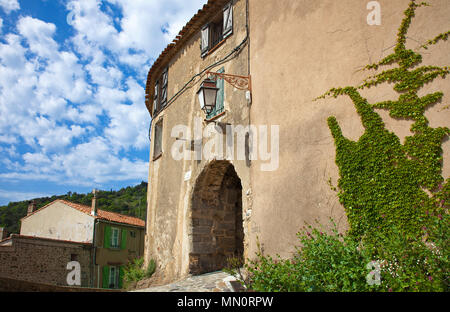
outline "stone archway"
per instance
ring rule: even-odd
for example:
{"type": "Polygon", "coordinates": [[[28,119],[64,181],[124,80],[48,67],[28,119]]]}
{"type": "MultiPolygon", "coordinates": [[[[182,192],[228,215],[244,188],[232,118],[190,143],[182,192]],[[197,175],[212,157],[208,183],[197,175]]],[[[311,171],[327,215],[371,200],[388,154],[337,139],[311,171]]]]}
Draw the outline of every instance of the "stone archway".
{"type": "Polygon", "coordinates": [[[242,187],[241,182],[232,164],[227,161],[213,161],[205,168],[198,178],[193,192],[192,201],[192,215],[191,250],[189,256],[189,270],[191,274],[200,274],[220,270],[226,266],[228,258],[233,257],[243,258],[244,246],[244,237],[242,217],[242,187]]]}

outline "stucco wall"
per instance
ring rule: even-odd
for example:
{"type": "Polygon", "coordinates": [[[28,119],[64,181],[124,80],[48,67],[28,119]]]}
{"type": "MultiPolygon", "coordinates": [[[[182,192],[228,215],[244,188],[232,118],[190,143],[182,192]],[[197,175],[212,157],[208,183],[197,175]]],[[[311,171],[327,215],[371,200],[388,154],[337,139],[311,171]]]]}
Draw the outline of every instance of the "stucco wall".
{"type": "MultiPolygon", "coordinates": [[[[252,164],[251,173],[253,188],[253,207],[250,255],[256,251],[255,241],[258,236],[266,252],[270,254],[279,253],[283,256],[288,256],[297,240],[295,235],[306,221],[311,223],[316,218],[325,223],[329,217],[334,217],[342,229],[346,229],[346,221],[343,209],[327,182],[331,177],[333,185],[337,185],[338,169],[335,163],[335,146],[327,124],[327,117],[335,115],[346,137],[357,140],[364,131],[351,99],[344,97],[315,101],[312,100],[334,87],[360,84],[371,72],[361,71],[362,67],[376,61],[393,52],[397,32],[409,0],[380,0],[382,17],[380,26],[369,26],[365,20],[370,11],[365,7],[369,1],[355,0],[286,0],[282,1],[264,0],[250,0],[251,71],[253,80],[253,103],[251,111],[252,124],[280,124],[280,165],[278,170],[271,172],[261,172],[258,160],[252,164]]],[[[448,0],[430,0],[431,7],[419,8],[408,33],[407,47],[414,48],[450,28],[450,6],[448,0]]],[[[439,79],[422,89],[421,95],[440,90],[445,93],[442,102],[427,110],[426,115],[432,127],[449,126],[450,110],[444,108],[450,101],[450,85],[448,80],[439,79]]],[[[450,64],[450,42],[442,42],[425,51],[423,65],[435,65],[442,66],[450,64]]],[[[398,97],[390,84],[361,92],[372,103],[398,97]]],[[[388,129],[393,130],[403,141],[412,122],[392,120],[386,112],[381,112],[388,129]]],[[[444,143],[444,163],[443,176],[447,178],[450,174],[450,141],[444,143]]]]}
{"type": "MultiPolygon", "coordinates": [[[[203,75],[190,84],[188,89],[152,121],[153,126],[163,117],[163,155],[153,162],[153,144],[151,147],[149,173],[147,227],[146,263],[153,257],[156,261],[159,272],[163,271],[163,278],[169,280],[188,274],[189,264],[189,253],[192,248],[190,240],[192,236],[191,215],[191,207],[192,195],[196,180],[202,171],[211,162],[203,157],[201,161],[194,160],[194,152],[191,160],[174,160],[171,155],[171,149],[176,140],[170,133],[175,125],[186,125],[191,131],[193,140],[194,127],[196,119],[202,120],[201,125],[202,130],[206,127],[205,114],[201,111],[196,93],[201,83],[207,76],[203,75]],[[187,171],[192,176],[186,182],[184,178],[187,171]]],[[[178,92],[191,78],[210,65],[220,60],[228,54],[246,38],[246,2],[242,0],[234,1],[233,17],[234,21],[233,34],[227,38],[220,47],[202,60],[200,50],[200,32],[193,36],[178,54],[170,61],[168,71],[168,99],[178,92]]],[[[234,88],[229,84],[225,82],[225,114],[217,120],[235,125],[248,125],[249,108],[245,96],[245,92],[234,88]]],[[[223,67],[226,73],[237,75],[248,75],[248,48],[246,45],[239,54],[223,64],[215,66],[211,71],[217,71],[223,67]]],[[[244,193],[251,188],[250,183],[249,168],[244,160],[237,161],[231,160],[241,181],[244,193]]],[[[251,205],[250,200],[243,198],[243,210],[247,211],[251,205]]],[[[154,127],[152,127],[152,143],[154,136],[154,127]]],[[[206,138],[203,143],[210,140],[206,138]]]]}
{"type": "Polygon", "coordinates": [[[94,219],[93,217],[59,202],[56,202],[41,210],[39,210],[33,214],[21,220],[21,230],[20,234],[25,235],[79,242],[88,242],[92,243],[94,219]]]}

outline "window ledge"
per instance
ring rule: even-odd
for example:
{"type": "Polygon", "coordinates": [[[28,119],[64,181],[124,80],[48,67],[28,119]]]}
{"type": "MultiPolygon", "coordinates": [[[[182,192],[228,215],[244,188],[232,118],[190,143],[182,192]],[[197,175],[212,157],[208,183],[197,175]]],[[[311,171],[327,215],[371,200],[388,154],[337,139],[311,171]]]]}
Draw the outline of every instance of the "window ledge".
{"type": "Polygon", "coordinates": [[[163,152],[162,154],[162,152],[158,154],[159,155],[154,156],[152,160],[155,161],[162,157],[163,152]]]}
{"type": "Polygon", "coordinates": [[[233,33],[231,33],[228,35],[223,39],[219,42],[207,52],[203,55],[202,54],[202,58],[205,58],[214,52],[221,46],[224,44],[227,39],[233,35],[233,33]]]}
{"type": "Polygon", "coordinates": [[[208,119],[205,119],[206,122],[211,122],[215,120],[224,115],[225,115],[226,111],[224,109],[224,111],[208,119]]]}

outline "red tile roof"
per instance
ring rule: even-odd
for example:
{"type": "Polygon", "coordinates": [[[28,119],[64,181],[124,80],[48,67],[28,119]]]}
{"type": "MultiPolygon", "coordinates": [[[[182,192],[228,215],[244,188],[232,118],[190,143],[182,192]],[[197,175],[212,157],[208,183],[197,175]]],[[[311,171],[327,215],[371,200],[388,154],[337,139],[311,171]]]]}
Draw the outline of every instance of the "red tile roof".
{"type": "MultiPolygon", "coordinates": [[[[98,219],[110,221],[119,223],[128,224],[136,226],[145,227],[145,221],[138,218],[124,215],[108,211],[98,209],[95,218],[98,219]]],[[[78,204],[64,200],[56,200],[52,202],[37,210],[31,214],[24,217],[23,219],[57,202],[63,203],[64,204],[77,210],[87,214],[91,215],[91,207],[89,206],[78,204]]]]}

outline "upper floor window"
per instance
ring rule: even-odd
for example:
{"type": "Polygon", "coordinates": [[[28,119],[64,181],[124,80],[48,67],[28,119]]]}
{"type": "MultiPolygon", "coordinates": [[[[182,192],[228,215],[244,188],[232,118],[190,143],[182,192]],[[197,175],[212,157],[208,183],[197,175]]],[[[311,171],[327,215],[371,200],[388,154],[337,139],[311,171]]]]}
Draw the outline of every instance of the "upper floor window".
{"type": "Polygon", "coordinates": [[[156,81],[155,86],[153,104],[153,110],[154,114],[162,109],[166,106],[167,102],[167,96],[168,74],[168,68],[165,68],[160,78],[156,81]]]}
{"type": "Polygon", "coordinates": [[[202,57],[206,55],[213,48],[233,32],[233,7],[230,1],[223,9],[222,15],[220,14],[208,24],[203,27],[201,33],[201,49],[202,57]]]}
{"type": "Polygon", "coordinates": [[[117,228],[112,228],[111,231],[111,245],[109,245],[113,248],[118,248],[119,246],[119,229],[117,228]]]}
{"type": "Polygon", "coordinates": [[[154,137],[153,152],[153,158],[154,160],[159,157],[162,153],[162,139],[163,123],[163,119],[160,119],[155,125],[154,137]]]}
{"type": "MultiPolygon", "coordinates": [[[[208,120],[212,119],[217,116],[224,112],[224,83],[223,79],[219,78],[218,78],[216,83],[216,87],[219,89],[217,93],[216,104],[216,106],[207,114],[206,119],[208,120]]],[[[216,72],[220,73],[224,73],[225,72],[223,67],[216,72]]]]}

